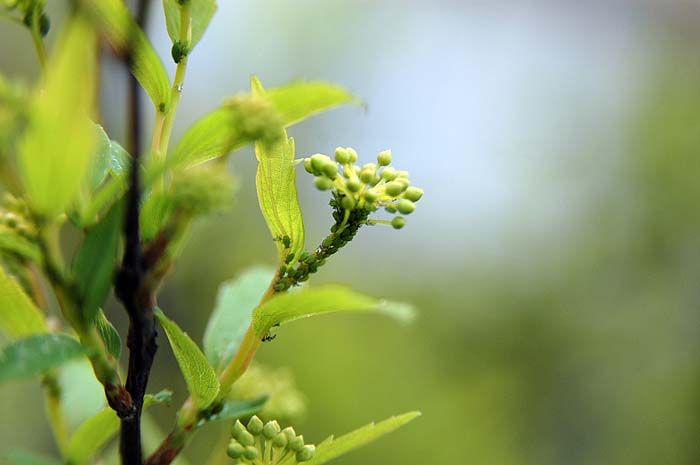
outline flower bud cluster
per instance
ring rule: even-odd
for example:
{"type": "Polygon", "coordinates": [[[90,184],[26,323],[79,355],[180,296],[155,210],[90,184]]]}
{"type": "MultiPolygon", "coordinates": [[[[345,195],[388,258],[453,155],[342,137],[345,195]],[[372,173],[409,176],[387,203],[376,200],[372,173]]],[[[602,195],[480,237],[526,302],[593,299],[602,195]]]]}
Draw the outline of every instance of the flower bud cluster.
{"type": "Polygon", "coordinates": [[[8,193],[5,193],[0,206],[0,226],[7,228],[5,231],[12,232],[29,240],[35,239],[37,234],[37,227],[30,219],[30,213],[27,204],[22,200],[15,197],[8,193]]]}
{"type": "Polygon", "coordinates": [[[293,465],[311,460],[315,453],[315,446],[311,444],[305,444],[303,436],[297,435],[292,426],[282,429],[276,420],[265,423],[256,416],[252,416],[246,426],[238,420],[233,424],[231,431],[232,438],[227,449],[227,454],[238,464],[269,465],[283,463],[287,465],[293,465]]]}
{"type": "MultiPolygon", "coordinates": [[[[423,195],[422,189],[411,185],[408,172],[397,170],[391,166],[392,156],[390,149],[380,152],[377,156],[377,163],[368,163],[361,166],[355,164],[358,159],[357,152],[351,148],[338,147],[335,152],[335,160],[324,154],[316,154],[303,160],[305,170],[315,176],[315,186],[321,190],[331,190],[337,203],[343,213],[343,219],[353,211],[361,211],[371,213],[381,208],[392,214],[408,215],[415,211],[415,204],[423,195]]],[[[398,215],[388,223],[398,230],[405,225],[405,219],[398,215]]],[[[378,224],[375,220],[368,224],[378,224]]]]}

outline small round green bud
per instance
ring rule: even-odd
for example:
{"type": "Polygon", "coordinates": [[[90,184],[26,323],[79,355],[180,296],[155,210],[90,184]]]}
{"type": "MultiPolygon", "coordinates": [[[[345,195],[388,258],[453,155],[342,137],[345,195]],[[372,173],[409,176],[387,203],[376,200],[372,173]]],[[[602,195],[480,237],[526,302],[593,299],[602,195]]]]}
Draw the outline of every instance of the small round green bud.
{"type": "Polygon", "coordinates": [[[322,191],[326,191],[330,189],[333,185],[333,183],[329,178],[320,176],[315,178],[315,185],[318,189],[322,191]]]}
{"type": "Polygon", "coordinates": [[[266,423],[263,428],[262,432],[263,436],[267,439],[271,439],[277,435],[280,431],[279,423],[275,420],[266,423]]]}
{"type": "Polygon", "coordinates": [[[404,190],[405,188],[402,183],[392,181],[392,182],[387,183],[385,186],[385,191],[388,195],[392,197],[396,197],[400,195],[404,190]]]}
{"type": "Polygon", "coordinates": [[[290,440],[288,444],[290,449],[295,452],[302,450],[304,446],[304,442],[303,435],[300,435],[290,440]]]}
{"type": "Polygon", "coordinates": [[[378,164],[381,166],[387,166],[391,163],[392,159],[392,155],[391,150],[385,150],[381,152],[380,152],[377,157],[378,164]]]}
{"type": "Polygon", "coordinates": [[[371,204],[375,202],[378,198],[379,196],[377,192],[372,190],[368,190],[363,193],[363,196],[365,200],[365,201],[371,204]]]}
{"type": "Polygon", "coordinates": [[[350,192],[358,192],[361,188],[361,184],[359,181],[355,180],[351,180],[347,181],[346,186],[350,192]]]}
{"type": "Polygon", "coordinates": [[[370,169],[367,169],[363,168],[360,172],[359,177],[362,182],[366,184],[369,184],[373,183],[375,177],[374,170],[370,169]]]}
{"type": "Polygon", "coordinates": [[[341,204],[344,210],[352,210],[355,206],[355,202],[353,198],[346,196],[341,200],[341,204]]]}
{"type": "Polygon", "coordinates": [[[284,434],[287,440],[287,442],[289,442],[296,437],[296,433],[293,427],[288,427],[282,430],[282,434],[284,434]]]}
{"type": "Polygon", "coordinates": [[[315,154],[310,157],[311,161],[311,164],[314,174],[318,174],[322,173],[324,167],[327,162],[330,162],[330,158],[325,155],[321,154],[315,154]]]}
{"type": "Polygon", "coordinates": [[[312,167],[312,163],[310,158],[305,158],[303,162],[304,168],[308,173],[313,174],[314,174],[313,168],[312,167]]]}
{"type": "Polygon", "coordinates": [[[259,452],[258,454],[258,449],[252,446],[247,446],[244,451],[243,453],[243,457],[248,460],[254,460],[258,458],[259,452]]]}
{"type": "Polygon", "coordinates": [[[405,198],[411,201],[416,202],[422,198],[424,192],[421,188],[411,186],[407,188],[404,194],[405,198]]]}
{"type": "Polygon", "coordinates": [[[245,450],[245,447],[239,443],[234,439],[232,439],[229,444],[227,450],[227,454],[230,458],[235,459],[242,457],[245,450]]]}
{"type": "Polygon", "coordinates": [[[333,179],[337,176],[338,172],[338,165],[334,162],[330,161],[329,163],[324,164],[322,172],[326,176],[331,179],[333,179]]]}
{"type": "Polygon", "coordinates": [[[399,229],[403,228],[405,226],[406,222],[404,218],[400,216],[397,216],[392,219],[391,224],[393,228],[398,230],[399,229]]]}
{"type": "Polygon", "coordinates": [[[348,147],[346,150],[349,156],[349,161],[350,163],[354,163],[357,162],[358,158],[359,158],[357,153],[353,148],[348,147]]]}
{"type": "Polygon", "coordinates": [[[237,439],[242,445],[247,446],[251,446],[255,443],[255,439],[253,435],[249,432],[246,430],[234,439],[237,439]]]}
{"type": "Polygon", "coordinates": [[[252,434],[256,436],[260,435],[262,433],[264,425],[261,419],[254,414],[250,419],[247,426],[247,430],[252,434]]]}
{"type": "Polygon", "coordinates": [[[247,432],[247,430],[243,424],[238,420],[236,420],[236,422],[232,425],[231,432],[231,436],[237,439],[240,435],[246,432],[247,432]]]}
{"type": "Polygon", "coordinates": [[[377,165],[373,163],[367,163],[362,166],[362,170],[372,171],[373,172],[377,170],[377,165]]]}
{"type": "Polygon", "coordinates": [[[287,445],[288,441],[286,435],[282,433],[277,433],[272,440],[272,443],[273,447],[278,448],[285,448],[287,445]]]}
{"type": "Polygon", "coordinates": [[[390,203],[385,206],[385,210],[390,213],[396,213],[397,211],[396,205],[394,203],[390,203]]]}
{"type": "Polygon", "coordinates": [[[345,164],[349,163],[350,161],[350,155],[348,152],[348,150],[342,147],[337,147],[335,150],[335,159],[338,163],[345,164]]]}
{"type": "Polygon", "coordinates": [[[303,462],[311,460],[315,454],[315,445],[305,445],[302,449],[296,452],[296,457],[297,462],[303,462]]]}
{"type": "Polygon", "coordinates": [[[397,172],[394,168],[390,167],[387,167],[382,170],[381,174],[381,178],[387,181],[391,181],[395,179],[397,176],[397,172]]]}
{"type": "Polygon", "coordinates": [[[411,201],[406,199],[402,199],[398,202],[397,207],[398,211],[403,214],[408,214],[412,213],[415,209],[415,204],[411,201]]]}
{"type": "Polygon", "coordinates": [[[401,171],[397,171],[397,177],[399,178],[403,178],[408,179],[409,177],[409,172],[404,170],[399,170],[401,171]]]}

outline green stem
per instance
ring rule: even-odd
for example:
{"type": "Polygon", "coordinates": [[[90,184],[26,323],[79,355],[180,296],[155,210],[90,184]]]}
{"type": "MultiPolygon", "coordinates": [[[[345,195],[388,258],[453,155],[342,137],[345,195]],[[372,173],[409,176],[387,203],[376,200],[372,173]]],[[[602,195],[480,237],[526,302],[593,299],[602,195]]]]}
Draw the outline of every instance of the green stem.
{"type": "Polygon", "coordinates": [[[61,396],[60,387],[58,381],[52,372],[44,376],[43,382],[44,386],[45,408],[48,420],[57,446],[62,456],[65,456],[69,441],[69,433],[67,424],[66,424],[61,403],[61,396]]]}
{"type": "Polygon", "coordinates": [[[31,22],[30,31],[32,39],[37,55],[38,60],[43,73],[45,73],[47,66],[47,54],[40,30],[40,13],[38,9],[35,9],[31,22]]]}

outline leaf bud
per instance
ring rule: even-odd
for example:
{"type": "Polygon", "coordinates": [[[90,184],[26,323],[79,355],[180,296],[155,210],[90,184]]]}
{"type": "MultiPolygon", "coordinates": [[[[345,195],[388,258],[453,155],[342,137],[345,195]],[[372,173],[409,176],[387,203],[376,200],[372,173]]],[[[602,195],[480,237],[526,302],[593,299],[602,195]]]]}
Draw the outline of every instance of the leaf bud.
{"type": "Polygon", "coordinates": [[[316,187],[317,188],[322,191],[325,191],[330,190],[333,184],[332,181],[328,178],[326,177],[325,177],[320,176],[316,177],[314,182],[316,187]]]}
{"type": "Polygon", "coordinates": [[[355,202],[353,198],[348,196],[344,196],[341,201],[341,204],[344,210],[351,210],[355,207],[355,202]]]}
{"type": "Polygon", "coordinates": [[[259,453],[257,448],[256,448],[251,445],[244,448],[243,457],[248,460],[252,461],[258,458],[259,453]]]}
{"type": "Polygon", "coordinates": [[[398,230],[399,229],[403,228],[405,226],[406,222],[404,218],[400,216],[397,216],[392,219],[391,224],[393,228],[398,230]]]}
{"type": "Polygon", "coordinates": [[[304,446],[304,442],[303,435],[299,435],[290,440],[288,444],[290,449],[295,452],[302,450],[304,446]]]}
{"type": "Polygon", "coordinates": [[[357,162],[358,158],[359,158],[357,152],[352,148],[348,147],[346,149],[349,156],[349,162],[352,163],[353,163],[357,162]]]}
{"type": "Polygon", "coordinates": [[[296,457],[297,462],[303,462],[311,460],[315,454],[315,445],[305,445],[302,449],[296,452],[296,457]]]}
{"type": "Polygon", "coordinates": [[[398,202],[397,207],[398,211],[403,214],[408,214],[412,213],[415,209],[415,204],[411,201],[406,199],[402,199],[398,202]]]}
{"type": "Polygon", "coordinates": [[[287,445],[288,441],[286,435],[282,433],[278,433],[278,434],[273,437],[275,438],[272,438],[272,443],[273,447],[278,448],[285,448],[287,445]]]}
{"type": "Polygon", "coordinates": [[[386,194],[392,197],[396,197],[400,195],[404,190],[405,188],[402,183],[392,181],[392,182],[387,183],[385,186],[385,190],[386,194]]]}
{"type": "Polygon", "coordinates": [[[411,186],[407,188],[404,194],[405,198],[411,201],[416,202],[422,198],[424,192],[421,188],[411,186]]]}
{"type": "Polygon", "coordinates": [[[379,153],[377,157],[378,164],[381,166],[387,166],[391,163],[392,159],[392,155],[391,150],[384,150],[379,153]]]}
{"type": "Polygon", "coordinates": [[[346,184],[347,187],[350,192],[358,192],[361,188],[361,184],[359,181],[355,180],[348,180],[346,184]]]}
{"type": "Polygon", "coordinates": [[[345,164],[349,163],[350,161],[350,154],[349,154],[347,149],[342,147],[337,147],[335,150],[335,159],[338,163],[345,164]]]}
{"type": "Polygon", "coordinates": [[[264,425],[260,418],[255,415],[253,415],[250,419],[247,426],[248,431],[255,436],[261,435],[264,425]]]}
{"type": "Polygon", "coordinates": [[[238,442],[234,439],[232,439],[229,444],[227,450],[227,454],[230,458],[235,459],[242,457],[245,450],[245,447],[238,442]]]}
{"type": "Polygon", "coordinates": [[[277,435],[280,431],[279,423],[275,420],[266,423],[263,428],[262,432],[263,436],[267,439],[271,439],[277,435]]]}

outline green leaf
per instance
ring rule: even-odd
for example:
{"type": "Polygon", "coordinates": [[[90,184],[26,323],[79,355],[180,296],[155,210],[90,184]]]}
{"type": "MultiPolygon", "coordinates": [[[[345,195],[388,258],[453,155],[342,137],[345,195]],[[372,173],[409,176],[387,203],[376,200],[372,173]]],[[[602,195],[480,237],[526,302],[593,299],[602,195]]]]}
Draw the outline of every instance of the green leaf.
{"type": "Polygon", "coordinates": [[[269,399],[269,396],[265,395],[249,400],[226,400],[221,411],[210,417],[208,421],[225,421],[248,417],[259,412],[265,405],[269,399]]]}
{"type": "Polygon", "coordinates": [[[12,338],[22,337],[34,334],[43,333],[48,331],[45,320],[43,315],[30,298],[16,281],[8,275],[2,267],[0,267],[0,330],[12,338]]]}
{"type": "MultiPolygon", "coordinates": [[[[215,0],[190,0],[189,6],[191,17],[191,42],[189,45],[189,52],[193,49],[201,38],[217,9],[217,5],[215,0]]],[[[178,42],[187,42],[186,37],[182,37],[180,33],[181,29],[181,13],[182,7],[177,0],[163,0],[163,5],[165,13],[167,31],[173,43],[178,42]]]]}
{"type": "Polygon", "coordinates": [[[122,220],[122,203],[116,203],[102,220],[90,229],[76,252],[72,268],[82,299],[82,306],[81,311],[84,321],[93,322],[99,309],[104,302],[111,288],[120,241],[122,220]]]}
{"type": "Polygon", "coordinates": [[[103,311],[99,308],[95,322],[99,334],[104,343],[108,353],[116,359],[119,359],[121,352],[121,339],[117,331],[111,323],[106,317],[103,311]]]}
{"type": "Polygon", "coordinates": [[[296,292],[278,294],[259,306],[253,313],[253,326],[257,335],[264,336],[274,326],[282,324],[299,319],[330,312],[375,312],[387,314],[403,321],[409,320],[413,316],[414,310],[409,304],[386,301],[365,295],[340,285],[329,284],[313,287],[306,287],[296,292]]]}
{"type": "MultiPolygon", "coordinates": [[[[80,425],[71,437],[66,452],[66,456],[70,465],[84,465],[110,440],[118,433],[120,426],[120,420],[116,413],[110,407],[106,407],[80,425]]],[[[166,403],[170,401],[172,397],[172,392],[168,391],[162,391],[154,395],[146,395],[144,399],[144,408],[161,403],[166,403]]]]}
{"type": "Polygon", "coordinates": [[[61,462],[57,458],[49,457],[28,451],[15,449],[11,451],[7,454],[7,461],[12,465],[61,465],[61,462]]]}
{"type": "Polygon", "coordinates": [[[144,397],[144,407],[149,407],[155,405],[162,405],[160,404],[171,405],[172,401],[173,392],[169,390],[165,389],[160,391],[155,394],[146,394],[144,397]]]}
{"type": "Polygon", "coordinates": [[[119,176],[126,172],[130,162],[130,156],[122,146],[116,142],[110,139],[102,126],[96,124],[95,128],[97,135],[97,146],[95,152],[95,161],[90,178],[90,185],[91,191],[95,191],[106,179],[110,175],[115,176],[119,176]]]}
{"type": "Polygon", "coordinates": [[[33,208],[37,213],[49,217],[62,213],[74,199],[91,167],[95,135],[94,128],[88,117],[93,108],[95,93],[96,41],[93,31],[84,20],[74,19],[70,24],[58,47],[58,51],[49,64],[44,85],[36,94],[32,105],[29,125],[20,144],[18,162],[20,174],[33,208]]]}
{"type": "Polygon", "coordinates": [[[260,143],[256,144],[255,152],[259,163],[256,175],[256,186],[258,195],[259,205],[278,250],[279,261],[283,263],[287,255],[291,253],[298,257],[304,246],[304,224],[296,189],[296,171],[294,167],[294,140],[290,138],[269,148],[260,143]],[[287,235],[291,240],[291,247],[287,250],[280,239],[287,235]]]}
{"type": "MultiPolygon", "coordinates": [[[[172,156],[172,164],[184,167],[190,166],[223,156],[256,140],[250,133],[241,130],[241,126],[248,123],[251,115],[238,109],[239,114],[236,119],[236,107],[224,106],[206,115],[193,124],[183,135],[172,156]]],[[[307,82],[295,82],[285,86],[264,90],[258,78],[254,76],[251,80],[253,95],[266,100],[271,106],[284,128],[321,112],[346,103],[357,102],[357,99],[341,87],[319,81],[307,82]]],[[[268,121],[269,125],[274,126],[274,121],[268,121]]]]}
{"type": "Polygon", "coordinates": [[[182,331],[176,323],[166,317],[160,309],[154,313],[164,329],[189,391],[200,409],[205,408],[214,401],[219,392],[220,386],[215,371],[199,348],[186,333],[182,331]]]}
{"type": "Polygon", "coordinates": [[[114,49],[119,53],[125,53],[131,48],[133,52],[132,73],[143,87],[151,99],[154,106],[158,111],[165,112],[169,107],[171,95],[170,82],[165,68],[157,53],[142,30],[138,26],[123,1],[117,0],[81,0],[80,2],[91,17],[99,30],[114,49]]]}
{"type": "Polygon", "coordinates": [[[348,452],[363,446],[377,439],[386,434],[390,433],[421,415],[421,412],[410,412],[401,415],[395,416],[376,424],[371,423],[363,427],[337,438],[330,436],[316,447],[316,451],[313,458],[304,465],[320,465],[325,463],[348,452]]]}
{"type": "Polygon", "coordinates": [[[255,267],[247,270],[235,279],[224,283],[219,288],[216,306],[209,320],[204,334],[203,343],[204,352],[214,368],[226,365],[234,354],[251,322],[253,310],[259,303],[275,274],[275,269],[260,267],[255,267]]]}
{"type": "Polygon", "coordinates": [[[295,124],[311,116],[345,104],[359,103],[359,100],[344,88],[333,84],[321,81],[296,81],[283,86],[267,90],[266,96],[280,114],[286,126],[295,124]]]}
{"type": "Polygon", "coordinates": [[[12,343],[4,348],[0,353],[0,383],[12,380],[24,379],[39,375],[59,366],[67,361],[87,354],[87,350],[75,339],[64,334],[42,334],[30,336],[12,343]]]}
{"type": "Polygon", "coordinates": [[[61,367],[58,373],[58,379],[61,392],[61,401],[66,422],[69,428],[73,430],[106,406],[106,401],[103,387],[97,379],[90,363],[86,358],[71,360],[61,367]]]}

